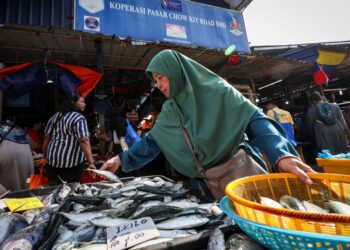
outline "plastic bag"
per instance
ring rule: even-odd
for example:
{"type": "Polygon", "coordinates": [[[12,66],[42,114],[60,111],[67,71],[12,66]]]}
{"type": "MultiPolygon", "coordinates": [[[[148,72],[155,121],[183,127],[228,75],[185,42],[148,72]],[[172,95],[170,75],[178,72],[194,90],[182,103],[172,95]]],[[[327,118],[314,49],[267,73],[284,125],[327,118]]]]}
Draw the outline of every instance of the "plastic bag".
{"type": "Polygon", "coordinates": [[[30,189],[37,188],[43,186],[47,186],[48,184],[48,182],[47,171],[45,167],[40,167],[40,171],[39,173],[35,173],[30,176],[30,180],[29,187],[30,189]]]}
{"type": "Polygon", "coordinates": [[[130,122],[128,118],[126,118],[127,126],[126,134],[125,136],[125,140],[129,147],[130,147],[137,142],[141,140],[141,138],[134,129],[130,122]]]}

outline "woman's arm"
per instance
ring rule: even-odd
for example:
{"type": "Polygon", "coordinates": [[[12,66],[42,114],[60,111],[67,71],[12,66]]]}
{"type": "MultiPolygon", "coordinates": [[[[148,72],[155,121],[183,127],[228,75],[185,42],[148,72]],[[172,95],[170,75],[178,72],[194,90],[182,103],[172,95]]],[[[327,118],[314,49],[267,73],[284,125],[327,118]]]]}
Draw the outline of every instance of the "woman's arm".
{"type": "Polygon", "coordinates": [[[78,141],[81,148],[88,162],[88,168],[92,169],[96,169],[95,165],[94,164],[94,160],[92,154],[91,148],[90,141],[88,137],[83,137],[78,140],[78,141]]]}
{"type": "Polygon", "coordinates": [[[107,170],[113,172],[117,170],[121,165],[124,172],[128,172],[142,168],[146,164],[156,158],[160,151],[159,147],[154,140],[151,134],[147,133],[142,139],[130,147],[129,149],[105,162],[101,168],[101,170],[107,170]]]}
{"type": "Polygon", "coordinates": [[[300,179],[309,184],[313,183],[312,182],[305,173],[314,172],[310,167],[301,161],[299,156],[295,149],[290,143],[287,138],[282,135],[286,135],[285,134],[282,128],[275,122],[268,118],[260,112],[256,112],[254,116],[250,120],[247,130],[247,134],[249,138],[250,143],[258,148],[266,154],[269,160],[275,169],[281,172],[288,172],[297,175],[300,179]]]}
{"type": "Polygon", "coordinates": [[[42,151],[43,155],[43,159],[46,159],[47,149],[49,143],[51,139],[51,135],[49,133],[45,133],[44,138],[43,145],[43,149],[42,151]]]}

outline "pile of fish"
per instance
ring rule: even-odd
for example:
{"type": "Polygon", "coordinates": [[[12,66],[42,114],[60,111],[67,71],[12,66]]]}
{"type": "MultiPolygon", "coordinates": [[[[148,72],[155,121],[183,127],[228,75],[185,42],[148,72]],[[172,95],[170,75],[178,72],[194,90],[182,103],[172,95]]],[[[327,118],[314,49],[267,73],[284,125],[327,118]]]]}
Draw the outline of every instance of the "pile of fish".
{"type": "Polygon", "coordinates": [[[310,201],[301,201],[294,197],[287,195],[283,195],[278,202],[274,200],[267,197],[260,197],[260,203],[264,205],[276,208],[284,208],[296,210],[304,212],[318,213],[322,214],[333,213],[348,215],[350,215],[350,206],[345,203],[333,200],[325,201],[325,207],[323,208],[319,206],[314,204],[310,201]]]}
{"type": "Polygon", "coordinates": [[[40,197],[46,208],[28,210],[22,213],[4,211],[0,212],[0,249],[53,249],[57,250],[78,249],[107,249],[107,228],[120,225],[142,217],[151,217],[155,224],[160,234],[159,238],[135,247],[143,247],[147,244],[154,244],[174,239],[174,238],[190,236],[204,230],[211,229],[223,224],[227,217],[223,214],[212,214],[219,209],[214,203],[203,204],[185,188],[182,182],[172,182],[159,177],[147,178],[143,177],[133,179],[127,182],[102,182],[87,184],[62,184],[55,191],[48,195],[40,197]]]}

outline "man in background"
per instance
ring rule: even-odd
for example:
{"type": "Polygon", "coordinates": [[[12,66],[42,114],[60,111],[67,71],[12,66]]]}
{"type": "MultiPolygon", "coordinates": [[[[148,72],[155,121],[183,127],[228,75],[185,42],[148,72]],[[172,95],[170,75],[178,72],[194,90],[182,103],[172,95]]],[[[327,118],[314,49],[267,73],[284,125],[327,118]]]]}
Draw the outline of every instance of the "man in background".
{"type": "Polygon", "coordinates": [[[294,135],[294,127],[293,129],[294,122],[291,115],[288,111],[278,108],[276,104],[272,102],[268,102],[266,106],[267,112],[267,116],[279,123],[285,132],[287,136],[287,138],[293,146],[296,146],[296,143],[294,135]]]}

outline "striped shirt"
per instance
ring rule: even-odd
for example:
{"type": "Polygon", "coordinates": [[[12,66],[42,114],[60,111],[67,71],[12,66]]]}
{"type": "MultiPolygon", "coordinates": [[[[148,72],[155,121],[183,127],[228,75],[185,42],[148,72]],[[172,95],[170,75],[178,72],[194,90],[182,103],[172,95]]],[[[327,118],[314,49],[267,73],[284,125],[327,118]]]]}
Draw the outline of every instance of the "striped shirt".
{"type": "Polygon", "coordinates": [[[80,113],[74,112],[70,112],[63,115],[61,112],[58,112],[50,118],[44,132],[51,135],[51,139],[48,145],[47,152],[47,163],[52,166],[58,168],[71,168],[80,164],[85,161],[85,157],[83,152],[79,144],[78,139],[89,136],[89,133],[86,119],[80,113]]]}

